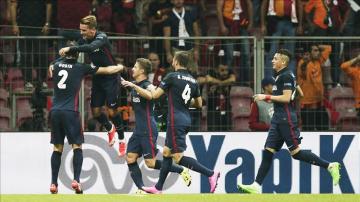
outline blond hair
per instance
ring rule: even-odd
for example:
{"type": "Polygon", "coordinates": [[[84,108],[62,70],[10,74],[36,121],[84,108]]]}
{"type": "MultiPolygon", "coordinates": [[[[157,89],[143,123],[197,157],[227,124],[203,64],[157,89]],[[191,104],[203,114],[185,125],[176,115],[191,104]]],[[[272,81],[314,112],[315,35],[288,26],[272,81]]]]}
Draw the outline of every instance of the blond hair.
{"type": "Polygon", "coordinates": [[[87,15],[89,16],[86,16],[80,20],[80,24],[84,24],[86,25],[91,29],[96,29],[97,27],[97,23],[96,16],[92,15],[87,15]]]}
{"type": "Polygon", "coordinates": [[[140,58],[136,59],[136,62],[139,63],[141,69],[143,69],[145,74],[146,75],[152,72],[152,64],[150,60],[145,58],[140,58]]]}

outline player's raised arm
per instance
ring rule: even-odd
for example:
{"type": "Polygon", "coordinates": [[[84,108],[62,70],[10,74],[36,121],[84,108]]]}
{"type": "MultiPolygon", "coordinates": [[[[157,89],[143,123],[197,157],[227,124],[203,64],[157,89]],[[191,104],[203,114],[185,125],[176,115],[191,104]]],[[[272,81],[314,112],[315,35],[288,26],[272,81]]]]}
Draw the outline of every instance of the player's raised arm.
{"type": "Polygon", "coordinates": [[[120,65],[113,66],[103,67],[99,67],[96,73],[97,74],[113,74],[118,72],[123,71],[124,67],[125,68],[124,66],[120,64],[120,65]]]}
{"type": "Polygon", "coordinates": [[[151,91],[155,89],[156,88],[152,85],[149,85],[147,89],[145,89],[129,81],[123,80],[122,79],[121,84],[125,87],[129,87],[134,89],[140,96],[146,98],[144,99],[151,100],[152,98],[152,96],[151,91]]]}
{"type": "Polygon", "coordinates": [[[157,99],[163,95],[165,91],[161,88],[159,87],[157,87],[157,88],[151,91],[152,97],[152,99],[157,99]]]}

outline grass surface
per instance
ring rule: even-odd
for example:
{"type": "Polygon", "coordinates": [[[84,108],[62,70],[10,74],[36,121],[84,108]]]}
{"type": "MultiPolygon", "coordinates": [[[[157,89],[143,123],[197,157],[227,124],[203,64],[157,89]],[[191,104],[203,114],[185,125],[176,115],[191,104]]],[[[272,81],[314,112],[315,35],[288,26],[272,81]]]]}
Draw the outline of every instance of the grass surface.
{"type": "Polygon", "coordinates": [[[127,202],[199,202],[360,202],[360,194],[258,194],[254,195],[242,194],[174,194],[152,195],[117,194],[104,194],[98,195],[94,194],[74,195],[64,195],[60,194],[54,195],[0,195],[0,201],[4,202],[60,202],[64,201],[73,202],[120,202],[118,201],[127,202]]]}

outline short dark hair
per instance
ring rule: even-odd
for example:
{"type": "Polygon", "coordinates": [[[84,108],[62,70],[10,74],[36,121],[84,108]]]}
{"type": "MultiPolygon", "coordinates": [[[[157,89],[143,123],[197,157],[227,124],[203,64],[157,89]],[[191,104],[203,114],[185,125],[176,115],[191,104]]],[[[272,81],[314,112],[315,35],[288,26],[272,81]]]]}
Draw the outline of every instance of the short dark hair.
{"type": "Polygon", "coordinates": [[[179,64],[181,66],[187,68],[187,67],[189,63],[189,56],[188,52],[184,51],[179,51],[175,53],[174,58],[179,64]]]}
{"type": "MultiPolygon", "coordinates": [[[[68,51],[65,56],[67,57],[71,57],[77,59],[79,55],[79,53],[77,52],[72,51],[68,51]]],[[[67,47],[76,46],[78,45],[77,42],[69,40],[69,41],[66,42],[66,45],[67,47]]]]}
{"type": "Polygon", "coordinates": [[[289,59],[290,62],[292,55],[289,50],[285,49],[279,49],[276,53],[287,56],[289,59]]]}
{"type": "Polygon", "coordinates": [[[143,69],[145,74],[147,75],[148,74],[152,71],[152,64],[150,60],[145,58],[138,58],[137,60],[136,58],[136,63],[139,63],[141,68],[143,69]]]}

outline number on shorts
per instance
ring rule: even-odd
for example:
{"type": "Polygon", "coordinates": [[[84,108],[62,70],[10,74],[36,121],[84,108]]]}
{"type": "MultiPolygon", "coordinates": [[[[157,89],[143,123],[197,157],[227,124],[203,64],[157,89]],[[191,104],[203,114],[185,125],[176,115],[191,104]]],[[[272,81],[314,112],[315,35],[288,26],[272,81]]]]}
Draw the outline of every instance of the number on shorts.
{"type": "Polygon", "coordinates": [[[185,104],[187,104],[187,103],[190,99],[191,92],[191,88],[190,88],[189,84],[186,84],[186,85],[182,93],[182,97],[184,100],[185,104]]]}
{"type": "Polygon", "coordinates": [[[57,85],[59,89],[66,89],[66,86],[65,82],[68,76],[68,72],[65,70],[60,70],[58,74],[58,76],[59,76],[63,77],[61,78],[57,85]]]}

